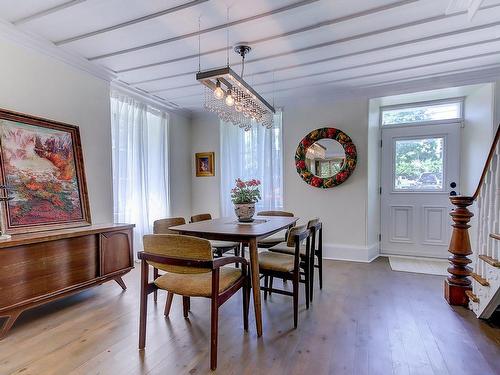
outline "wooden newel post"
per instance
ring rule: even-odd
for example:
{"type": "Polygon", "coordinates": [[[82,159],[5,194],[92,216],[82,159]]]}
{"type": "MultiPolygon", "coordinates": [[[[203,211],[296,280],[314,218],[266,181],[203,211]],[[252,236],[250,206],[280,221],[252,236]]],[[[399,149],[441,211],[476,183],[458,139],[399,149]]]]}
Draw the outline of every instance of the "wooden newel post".
{"type": "Polygon", "coordinates": [[[467,256],[472,254],[468,229],[470,228],[469,222],[473,215],[468,208],[474,201],[474,197],[457,196],[453,196],[449,199],[456,207],[450,214],[454,222],[451,239],[449,247],[449,251],[452,255],[448,258],[451,264],[447,270],[450,274],[444,284],[444,290],[445,298],[450,305],[467,305],[468,301],[465,291],[471,289],[471,280],[467,277],[471,274],[472,270],[468,265],[472,262],[467,256]]]}

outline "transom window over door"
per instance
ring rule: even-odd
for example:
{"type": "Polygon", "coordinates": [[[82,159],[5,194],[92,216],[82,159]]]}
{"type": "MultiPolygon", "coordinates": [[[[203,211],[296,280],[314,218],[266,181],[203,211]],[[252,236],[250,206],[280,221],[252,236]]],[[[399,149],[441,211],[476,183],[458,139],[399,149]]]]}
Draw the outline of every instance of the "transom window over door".
{"type": "Polygon", "coordinates": [[[461,121],[463,117],[463,98],[456,98],[452,99],[442,100],[400,105],[388,106],[381,108],[381,126],[394,125],[428,123],[461,121]]]}

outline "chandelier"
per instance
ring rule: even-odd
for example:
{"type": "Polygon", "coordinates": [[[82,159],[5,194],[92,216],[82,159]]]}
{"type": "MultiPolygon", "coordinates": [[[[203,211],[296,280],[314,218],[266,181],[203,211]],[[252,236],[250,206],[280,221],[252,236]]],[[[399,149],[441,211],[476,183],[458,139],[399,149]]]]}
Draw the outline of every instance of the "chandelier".
{"type": "Polygon", "coordinates": [[[267,128],[272,128],[275,109],[263,98],[243,79],[245,56],[251,49],[248,45],[237,45],[234,49],[242,58],[242,67],[241,76],[237,74],[228,66],[222,68],[205,71],[201,71],[196,74],[196,79],[205,86],[204,93],[204,108],[217,114],[220,119],[225,122],[229,122],[246,130],[249,131],[254,123],[259,123],[267,128]]]}

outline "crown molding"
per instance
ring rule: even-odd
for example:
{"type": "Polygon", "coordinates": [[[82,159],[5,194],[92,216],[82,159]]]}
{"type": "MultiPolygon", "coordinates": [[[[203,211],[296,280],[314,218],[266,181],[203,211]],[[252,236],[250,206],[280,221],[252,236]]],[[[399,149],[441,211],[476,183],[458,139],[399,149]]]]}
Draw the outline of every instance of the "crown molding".
{"type": "Polygon", "coordinates": [[[163,99],[157,98],[153,95],[147,93],[137,89],[131,86],[124,82],[117,80],[110,82],[110,88],[121,92],[145,103],[159,110],[162,110],[170,113],[174,113],[178,114],[187,118],[191,117],[192,111],[185,108],[181,107],[176,104],[172,102],[167,101],[163,99]]]}
{"type": "Polygon", "coordinates": [[[55,46],[52,42],[30,32],[22,30],[6,20],[0,19],[0,37],[13,42],[17,44],[36,51],[65,63],[100,79],[110,82],[116,79],[117,75],[111,70],[92,63],[85,58],[79,55],[55,46]]]}

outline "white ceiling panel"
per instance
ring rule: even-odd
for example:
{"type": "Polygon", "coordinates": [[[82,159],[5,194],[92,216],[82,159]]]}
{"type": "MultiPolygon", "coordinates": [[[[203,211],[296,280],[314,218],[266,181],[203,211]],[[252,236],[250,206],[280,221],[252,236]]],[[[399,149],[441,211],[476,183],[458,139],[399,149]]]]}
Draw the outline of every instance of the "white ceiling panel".
{"type": "MultiPolygon", "coordinates": [[[[60,48],[87,59],[93,64],[113,70],[121,82],[189,109],[201,108],[203,89],[194,79],[198,66],[199,39],[202,53],[200,60],[202,70],[224,66],[226,61],[227,32],[230,46],[242,41],[250,42],[253,51],[246,57],[245,78],[266,98],[302,95],[301,88],[308,87],[308,94],[326,90],[346,90],[357,87],[384,85],[395,82],[409,82],[427,77],[437,77],[455,72],[476,72],[482,68],[489,69],[500,63],[500,0],[485,0],[471,23],[465,13],[445,15],[448,0],[237,0],[230,2],[229,19],[231,26],[227,27],[227,0],[22,0],[0,0],[0,17],[21,30],[38,35],[60,48]],[[202,32],[198,37],[199,21],[202,32]]],[[[240,57],[230,51],[230,64],[237,73],[241,72],[240,57]]]]}

